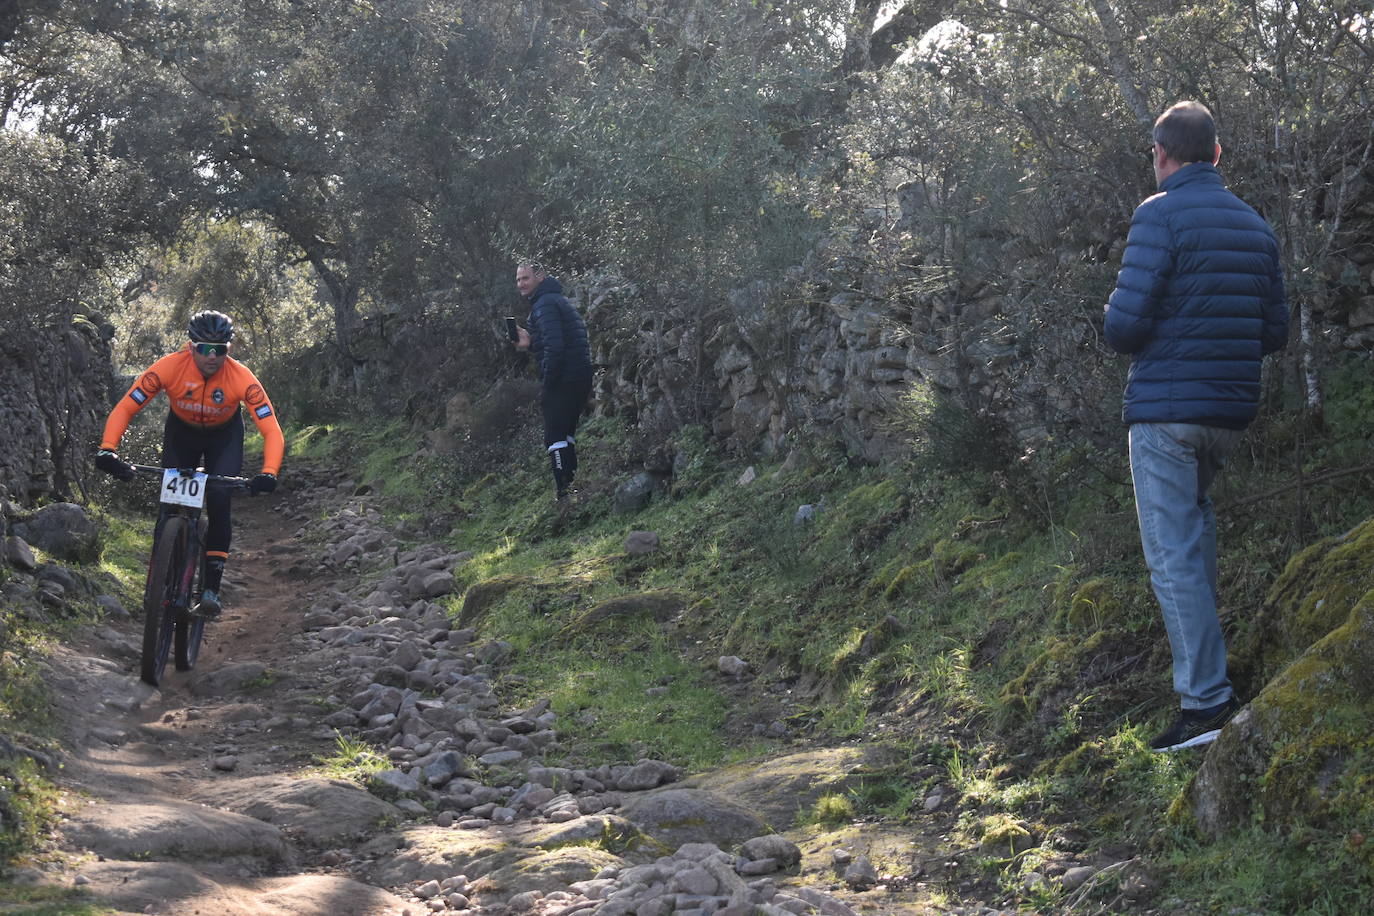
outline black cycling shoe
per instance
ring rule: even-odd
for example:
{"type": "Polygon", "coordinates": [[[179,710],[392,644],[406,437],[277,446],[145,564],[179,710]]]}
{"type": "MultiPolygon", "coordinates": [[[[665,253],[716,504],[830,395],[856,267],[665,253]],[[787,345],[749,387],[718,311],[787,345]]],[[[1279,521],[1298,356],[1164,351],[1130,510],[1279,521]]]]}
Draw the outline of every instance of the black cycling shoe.
{"type": "Polygon", "coordinates": [[[222,610],[222,606],[217,592],[212,589],[207,589],[202,593],[200,601],[192,608],[190,614],[209,621],[218,618],[222,610]]]}

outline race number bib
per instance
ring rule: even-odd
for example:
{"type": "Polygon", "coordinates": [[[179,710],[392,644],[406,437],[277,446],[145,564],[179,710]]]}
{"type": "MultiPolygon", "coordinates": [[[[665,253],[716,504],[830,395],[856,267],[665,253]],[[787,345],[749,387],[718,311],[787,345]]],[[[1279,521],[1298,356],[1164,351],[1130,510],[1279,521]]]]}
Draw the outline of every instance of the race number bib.
{"type": "Polygon", "coordinates": [[[182,475],[178,469],[169,468],[164,471],[160,500],[163,504],[174,504],[198,509],[203,507],[208,478],[208,474],[198,472],[190,476],[182,475]]]}

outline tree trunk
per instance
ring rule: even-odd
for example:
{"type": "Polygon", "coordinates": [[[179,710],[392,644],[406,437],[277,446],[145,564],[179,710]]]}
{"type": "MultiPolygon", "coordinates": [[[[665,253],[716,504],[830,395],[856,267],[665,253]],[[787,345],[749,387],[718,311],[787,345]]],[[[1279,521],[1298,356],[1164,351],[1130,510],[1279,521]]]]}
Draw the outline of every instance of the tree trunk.
{"type": "Polygon", "coordinates": [[[1151,128],[1154,117],[1140,89],[1131,66],[1121,29],[1114,10],[1106,0],[1093,0],[1092,4],[1102,29],[1107,48],[1108,62],[1122,95],[1138,121],[1147,130],[1151,128]]]}

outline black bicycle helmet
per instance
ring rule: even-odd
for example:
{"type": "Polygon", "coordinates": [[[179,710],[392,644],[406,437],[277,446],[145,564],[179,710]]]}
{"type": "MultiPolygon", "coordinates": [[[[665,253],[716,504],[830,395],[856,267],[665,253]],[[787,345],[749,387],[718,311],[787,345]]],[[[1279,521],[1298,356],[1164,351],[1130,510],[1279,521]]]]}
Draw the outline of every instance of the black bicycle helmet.
{"type": "Polygon", "coordinates": [[[211,343],[227,343],[232,340],[234,332],[232,319],[220,312],[206,309],[192,316],[187,329],[189,337],[192,341],[211,343]]]}

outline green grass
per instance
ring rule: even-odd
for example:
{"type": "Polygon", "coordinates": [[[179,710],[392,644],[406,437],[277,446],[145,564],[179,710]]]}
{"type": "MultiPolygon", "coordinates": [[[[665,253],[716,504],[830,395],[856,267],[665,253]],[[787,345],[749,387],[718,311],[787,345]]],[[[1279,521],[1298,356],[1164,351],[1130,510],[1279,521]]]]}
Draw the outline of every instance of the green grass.
{"type": "Polygon", "coordinates": [[[80,892],[61,888],[33,888],[11,886],[0,880],[0,913],[4,916],[104,916],[117,912],[110,907],[82,901],[80,892]]]}
{"type": "Polygon", "coordinates": [[[12,758],[0,757],[0,822],[5,826],[0,832],[0,867],[35,846],[56,814],[57,792],[52,784],[40,776],[34,763],[26,756],[12,758]]]}
{"type": "Polygon", "coordinates": [[[112,576],[119,585],[124,599],[133,599],[141,595],[145,579],[155,517],[151,512],[148,516],[130,514],[126,512],[104,512],[101,517],[103,532],[99,570],[112,576]]]}
{"type": "Polygon", "coordinates": [[[1266,830],[1257,827],[1227,838],[1221,843],[1203,845],[1186,836],[1176,837],[1163,859],[1180,878],[1172,890],[1181,896],[1201,902],[1211,913],[1240,911],[1268,916],[1340,916],[1368,911],[1368,853],[1351,844],[1351,838],[1314,827],[1301,827],[1291,833],[1266,830]]]}

